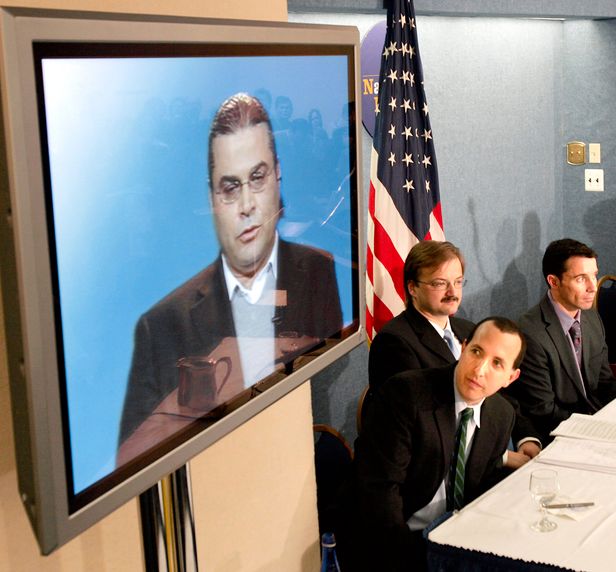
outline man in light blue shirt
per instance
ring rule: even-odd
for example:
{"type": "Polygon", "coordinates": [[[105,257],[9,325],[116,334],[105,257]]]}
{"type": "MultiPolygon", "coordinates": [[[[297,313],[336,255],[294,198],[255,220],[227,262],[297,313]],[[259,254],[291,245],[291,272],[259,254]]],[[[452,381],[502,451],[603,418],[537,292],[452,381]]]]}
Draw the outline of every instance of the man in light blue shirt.
{"type": "Polygon", "coordinates": [[[121,424],[120,443],[125,440],[165,401],[172,400],[180,376],[178,364],[188,368],[195,361],[223,360],[231,366],[209,377],[214,388],[203,388],[210,397],[195,415],[199,415],[231,399],[292,360],[294,356],[328,338],[338,336],[342,329],[342,317],[333,256],[319,249],[286,241],[278,235],[277,226],[283,212],[280,186],[282,173],[269,116],[259,99],[239,92],[223,102],[213,120],[209,135],[208,157],[209,195],[214,225],[220,248],[220,256],[210,265],[165,297],[141,316],[136,327],[133,357],[121,424]]]}

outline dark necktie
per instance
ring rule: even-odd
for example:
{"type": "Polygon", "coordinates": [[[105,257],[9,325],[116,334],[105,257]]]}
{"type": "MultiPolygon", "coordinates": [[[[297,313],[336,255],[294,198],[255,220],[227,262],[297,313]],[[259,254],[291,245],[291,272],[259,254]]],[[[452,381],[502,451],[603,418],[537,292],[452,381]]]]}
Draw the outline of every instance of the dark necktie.
{"type": "Polygon", "coordinates": [[[579,321],[575,320],[569,330],[569,334],[573,343],[575,354],[576,359],[579,367],[582,368],[582,348],[581,327],[579,321]]]}
{"type": "Polygon", "coordinates": [[[582,383],[583,391],[588,400],[591,407],[591,411],[593,412],[597,411],[600,406],[597,406],[592,397],[592,393],[589,389],[587,380],[584,371],[582,360],[582,346],[581,325],[576,319],[569,330],[569,334],[571,338],[577,363],[579,367],[582,383]]]}
{"type": "Polygon", "coordinates": [[[446,342],[451,352],[456,359],[459,359],[460,354],[455,345],[454,342],[452,333],[448,330],[445,330],[444,333],[443,338],[446,342]]]}
{"type": "Polygon", "coordinates": [[[473,408],[467,408],[462,411],[461,417],[456,436],[456,444],[454,462],[453,473],[452,477],[453,483],[453,509],[458,510],[464,506],[464,487],[466,456],[466,442],[467,430],[469,421],[473,414],[473,408]]]}

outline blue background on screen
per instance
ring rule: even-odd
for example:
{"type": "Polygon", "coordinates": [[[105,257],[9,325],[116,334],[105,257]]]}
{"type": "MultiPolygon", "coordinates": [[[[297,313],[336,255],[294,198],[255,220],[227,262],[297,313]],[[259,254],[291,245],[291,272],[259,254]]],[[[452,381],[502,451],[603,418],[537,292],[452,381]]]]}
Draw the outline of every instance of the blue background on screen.
{"type": "Polygon", "coordinates": [[[347,58],[339,56],[268,57],[44,60],[43,65],[46,111],[64,343],[74,485],[76,493],[110,473],[115,466],[119,423],[132,353],[134,326],[139,316],[166,294],[213,261],[218,252],[208,201],[206,158],[209,122],[222,100],[242,90],[260,97],[268,108],[276,130],[275,99],[287,95],[293,106],[290,126],[275,132],[282,171],[282,193],[286,212],[278,227],[282,238],[317,246],[334,253],[345,326],[353,320],[349,167],[347,58]],[[312,108],[319,110],[323,127],[311,128],[307,117],[312,108]]]}

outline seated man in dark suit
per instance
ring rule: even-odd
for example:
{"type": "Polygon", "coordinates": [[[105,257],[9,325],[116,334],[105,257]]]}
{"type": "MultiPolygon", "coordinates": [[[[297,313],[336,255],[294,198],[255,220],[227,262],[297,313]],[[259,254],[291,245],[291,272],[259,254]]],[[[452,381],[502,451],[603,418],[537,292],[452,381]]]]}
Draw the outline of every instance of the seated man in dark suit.
{"type": "Polygon", "coordinates": [[[550,440],[549,433],[561,422],[574,413],[592,414],[616,396],[616,382],[609,367],[604,329],[598,315],[592,306],[597,287],[597,254],[585,244],[568,238],[551,242],[544,254],[542,267],[548,290],[542,301],[521,317],[519,323],[528,340],[528,350],[522,366],[520,382],[510,390],[517,398],[524,412],[539,430],[544,444],[550,440]]]}
{"type": "Polygon", "coordinates": [[[450,242],[427,240],[418,243],[412,247],[404,263],[404,280],[406,295],[406,310],[388,322],[375,337],[370,347],[369,360],[369,382],[372,389],[395,374],[410,369],[421,369],[454,363],[459,357],[462,342],[466,339],[474,326],[473,322],[453,317],[461,304],[465,265],[463,256],[459,249],[450,242]]]}
{"type": "MultiPolygon", "coordinates": [[[[208,393],[195,417],[235,396],[275,371],[282,361],[302,349],[341,332],[342,318],[333,255],[308,246],[288,242],[279,237],[276,227],[283,211],[280,188],[281,169],[271,124],[266,110],[255,97],[240,92],[223,102],[213,120],[209,135],[208,158],[210,201],[220,254],[214,262],[168,295],[143,314],[137,324],[132,362],[121,422],[120,443],[124,443],[155,410],[190,420],[190,412],[177,410],[178,400],[172,393],[177,393],[180,367],[209,369],[208,362],[219,359],[228,365],[207,377],[218,387],[202,390],[202,394],[208,393]]],[[[137,454],[143,446],[139,443],[131,444],[130,453],[117,455],[119,463],[137,454]]]]}
{"type": "MultiPolygon", "coordinates": [[[[373,390],[395,374],[408,370],[436,367],[454,363],[459,357],[462,344],[474,327],[474,323],[464,319],[454,317],[462,300],[465,266],[464,258],[460,250],[450,242],[427,240],[418,243],[412,247],[405,261],[404,274],[407,309],[388,322],[375,337],[371,345],[369,355],[369,375],[370,393],[366,396],[365,407],[369,409],[373,390]]],[[[527,457],[518,456],[508,453],[506,461],[509,467],[516,468],[539,453],[540,449],[537,443],[537,433],[526,419],[518,415],[514,435],[517,450],[527,457]]],[[[514,406],[516,406],[514,398],[508,396],[514,406]]]]}
{"type": "Polygon", "coordinates": [[[510,437],[515,417],[513,408],[497,391],[515,381],[521,372],[518,368],[524,353],[525,341],[516,324],[506,318],[494,317],[480,322],[463,343],[462,352],[458,363],[430,369],[406,371],[391,378],[376,388],[372,407],[368,410],[362,432],[356,441],[352,478],[343,495],[346,510],[341,513],[338,540],[344,570],[359,571],[421,570],[426,564],[421,530],[448,510],[461,507],[485,491],[502,477],[502,457],[510,437]]]}

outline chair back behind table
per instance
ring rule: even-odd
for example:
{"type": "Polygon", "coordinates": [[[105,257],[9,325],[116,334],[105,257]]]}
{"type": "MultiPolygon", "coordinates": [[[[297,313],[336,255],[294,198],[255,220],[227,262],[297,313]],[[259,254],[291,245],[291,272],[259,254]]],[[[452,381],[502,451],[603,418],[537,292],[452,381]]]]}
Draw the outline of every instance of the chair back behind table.
{"type": "Polygon", "coordinates": [[[341,486],[347,477],[350,469],[353,457],[353,451],[344,437],[334,428],[325,424],[314,424],[313,428],[315,443],[315,468],[317,492],[317,505],[320,534],[334,531],[335,513],[337,507],[338,493],[341,486]]]}
{"type": "Polygon", "coordinates": [[[608,346],[608,357],[613,371],[616,376],[616,275],[609,274],[602,277],[598,282],[594,305],[600,316],[606,332],[606,342],[608,346]]]}

